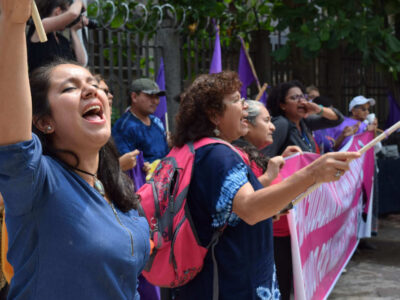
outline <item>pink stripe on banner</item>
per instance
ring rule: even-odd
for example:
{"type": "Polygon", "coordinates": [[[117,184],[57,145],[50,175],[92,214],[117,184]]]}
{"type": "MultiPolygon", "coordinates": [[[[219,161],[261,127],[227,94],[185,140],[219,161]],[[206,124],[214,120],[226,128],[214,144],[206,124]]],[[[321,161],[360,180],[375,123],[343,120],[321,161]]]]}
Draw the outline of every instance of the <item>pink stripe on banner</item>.
{"type": "MultiPolygon", "coordinates": [[[[370,201],[372,189],[374,165],[373,149],[370,149],[360,158],[351,162],[349,171],[344,174],[339,181],[324,184],[300,202],[290,213],[288,218],[291,234],[295,295],[295,299],[326,299],[334,286],[342,271],[351,257],[357,245],[360,235],[359,228],[368,228],[368,223],[361,218],[362,213],[371,211],[370,201]],[[363,203],[363,199],[368,199],[367,203],[363,203]]],[[[281,172],[282,177],[286,177],[315,160],[320,155],[307,153],[289,158],[281,172]]],[[[357,151],[373,139],[373,135],[370,131],[353,137],[349,151],[357,151]]],[[[361,236],[366,236],[365,231],[361,236]]]]}

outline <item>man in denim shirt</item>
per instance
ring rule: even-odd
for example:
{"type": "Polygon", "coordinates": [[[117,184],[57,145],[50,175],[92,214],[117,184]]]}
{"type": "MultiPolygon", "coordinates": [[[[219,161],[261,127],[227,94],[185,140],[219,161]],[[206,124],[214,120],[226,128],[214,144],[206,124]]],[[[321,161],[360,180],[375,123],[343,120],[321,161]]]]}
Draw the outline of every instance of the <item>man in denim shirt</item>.
{"type": "Polygon", "coordinates": [[[114,125],[112,130],[112,134],[118,149],[121,155],[137,149],[143,152],[144,161],[150,163],[157,159],[162,158],[168,154],[168,148],[166,134],[164,127],[160,119],[153,115],[159,103],[159,97],[165,95],[165,91],[159,89],[158,85],[153,81],[147,78],[141,78],[133,81],[129,91],[129,97],[130,109],[119,118],[114,125]]]}

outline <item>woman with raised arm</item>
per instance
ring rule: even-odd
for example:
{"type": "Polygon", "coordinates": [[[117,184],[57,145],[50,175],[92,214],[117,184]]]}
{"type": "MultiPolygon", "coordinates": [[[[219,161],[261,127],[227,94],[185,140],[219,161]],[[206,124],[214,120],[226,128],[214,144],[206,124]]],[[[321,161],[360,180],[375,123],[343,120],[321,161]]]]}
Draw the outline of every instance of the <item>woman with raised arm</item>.
{"type": "Polygon", "coordinates": [[[71,60],[75,60],[84,66],[86,63],[86,56],[84,48],[77,32],[89,23],[87,17],[81,17],[80,21],[70,27],[70,34],[71,40],[69,40],[60,32],[63,31],[80,16],[84,8],[82,0],[36,0],[39,13],[42,19],[43,26],[46,33],[48,41],[42,44],[39,40],[38,34],[33,24],[29,26],[27,36],[28,57],[29,71],[30,72],[37,68],[53,61],[57,58],[61,58],[71,60]]]}
{"type": "MultiPolygon", "coordinates": [[[[303,85],[297,80],[285,82],[279,84],[272,89],[268,97],[267,107],[272,117],[272,121],[276,128],[273,137],[274,143],[262,149],[262,153],[269,156],[281,155],[287,146],[295,145],[301,148],[302,151],[307,152],[320,153],[311,131],[337,126],[343,121],[343,115],[336,109],[332,107],[324,107],[313,102],[307,101],[303,85]]],[[[286,215],[278,221],[274,223],[274,235],[275,261],[277,268],[277,275],[282,294],[282,300],[289,300],[293,282],[291,256],[291,244],[289,228],[286,215]]]]}
{"type": "MultiPolygon", "coordinates": [[[[215,248],[215,256],[218,267],[218,278],[213,278],[213,262],[210,251],[206,255],[202,271],[191,281],[175,290],[175,299],[212,299],[213,291],[213,279],[218,281],[219,291],[218,295],[220,300],[230,299],[279,299],[280,295],[275,273],[273,253],[271,217],[288,205],[294,198],[315,183],[337,180],[349,167],[348,160],[359,157],[359,153],[332,153],[325,155],[281,182],[271,186],[264,188],[249,167],[245,164],[240,155],[228,145],[217,143],[205,146],[196,150],[193,170],[187,198],[190,214],[200,242],[204,246],[208,245],[214,232],[220,228],[226,226],[215,248]]],[[[186,143],[199,140],[204,137],[216,137],[230,143],[240,137],[246,124],[245,119],[247,106],[241,98],[240,91],[241,84],[236,73],[226,71],[219,73],[199,76],[183,94],[176,120],[176,129],[173,139],[174,146],[181,147],[186,143]]]]}
{"type": "Polygon", "coordinates": [[[137,278],[144,266],[149,254],[149,229],[146,220],[137,215],[137,202],[130,180],[120,170],[116,154],[107,143],[110,137],[110,109],[106,95],[98,86],[96,80],[88,70],[76,64],[59,62],[39,68],[28,78],[27,55],[25,35],[25,25],[30,15],[32,0],[0,0],[0,58],[0,129],[0,190],[4,199],[9,240],[8,258],[15,271],[9,291],[9,299],[139,299],[136,289],[137,278]]]}

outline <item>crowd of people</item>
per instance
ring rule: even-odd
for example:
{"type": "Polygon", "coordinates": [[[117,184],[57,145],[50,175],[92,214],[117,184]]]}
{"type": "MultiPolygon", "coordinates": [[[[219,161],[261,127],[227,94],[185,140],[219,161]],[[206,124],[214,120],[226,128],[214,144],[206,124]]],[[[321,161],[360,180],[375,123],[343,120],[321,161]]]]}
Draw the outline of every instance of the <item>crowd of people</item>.
{"type": "Polygon", "coordinates": [[[218,263],[218,278],[213,278],[213,256],[206,254],[203,269],[188,283],[172,290],[168,295],[173,299],[213,299],[213,281],[219,282],[218,299],[289,299],[293,288],[289,229],[285,210],[293,199],[314,184],[338,180],[349,168],[350,161],[360,156],[354,152],[335,152],[345,146],[351,135],[376,129],[377,119],[368,112],[376,101],[359,95],[349,103],[350,116],[346,117],[319,94],[318,88],[311,86],[306,90],[299,81],[281,82],[269,92],[267,105],[240,96],[241,83],[236,72],[228,71],[198,76],[180,96],[180,104],[172,134],[167,133],[161,120],[153,115],[159,103],[159,97],[166,94],[152,79],[136,78],[130,85],[126,112],[111,126],[111,116],[113,96],[105,79],[83,67],[84,57],[76,31],[86,24],[84,18],[70,27],[71,42],[58,33],[79,17],[84,7],[81,0],[37,1],[49,42],[40,45],[34,26],[29,27],[26,36],[26,25],[31,13],[32,0],[0,0],[0,95],[0,125],[3,130],[0,136],[0,191],[4,202],[6,230],[2,234],[7,237],[7,260],[13,268],[8,293],[9,299],[139,299],[138,280],[150,256],[151,246],[148,221],[138,213],[139,199],[135,192],[137,188],[125,172],[135,167],[140,152],[144,161],[140,171],[146,174],[153,162],[166,156],[172,147],[179,147],[206,137],[212,137],[234,145],[237,151],[222,143],[206,145],[196,150],[193,171],[187,197],[189,212],[200,243],[206,248],[217,228],[226,227],[215,249],[215,258],[218,263]],[[286,157],[303,152],[321,153],[321,157],[284,180],[278,175],[286,157]]]}

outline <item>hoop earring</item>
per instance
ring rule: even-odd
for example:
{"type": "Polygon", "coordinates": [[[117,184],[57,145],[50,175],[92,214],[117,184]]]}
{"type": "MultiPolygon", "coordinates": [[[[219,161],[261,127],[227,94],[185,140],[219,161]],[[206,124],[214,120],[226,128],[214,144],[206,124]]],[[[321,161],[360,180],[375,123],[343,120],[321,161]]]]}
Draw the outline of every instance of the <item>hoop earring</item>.
{"type": "Polygon", "coordinates": [[[213,131],[216,137],[217,135],[217,138],[220,134],[220,132],[217,127],[213,130],[213,131]]]}

